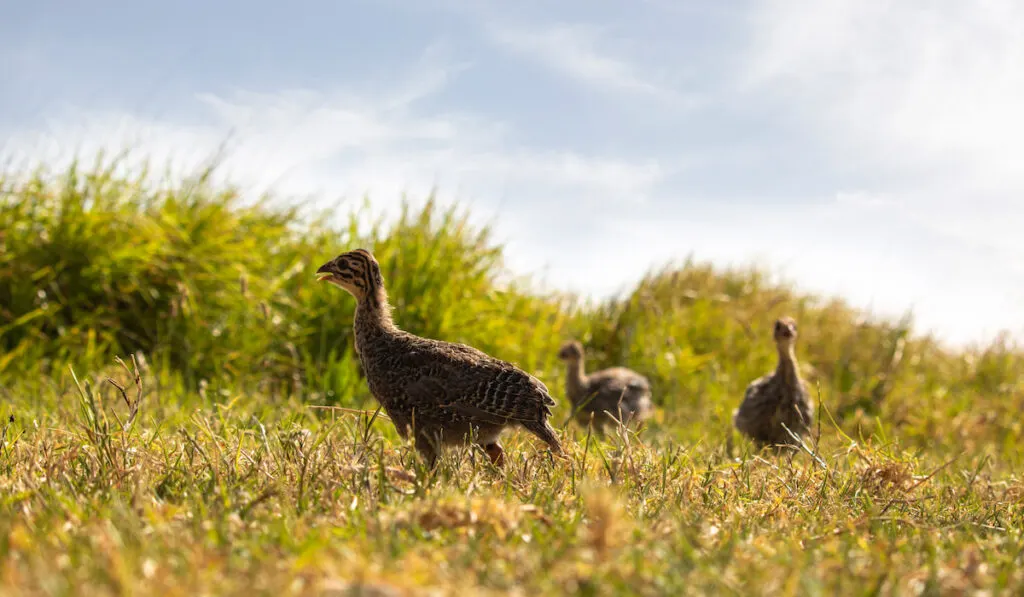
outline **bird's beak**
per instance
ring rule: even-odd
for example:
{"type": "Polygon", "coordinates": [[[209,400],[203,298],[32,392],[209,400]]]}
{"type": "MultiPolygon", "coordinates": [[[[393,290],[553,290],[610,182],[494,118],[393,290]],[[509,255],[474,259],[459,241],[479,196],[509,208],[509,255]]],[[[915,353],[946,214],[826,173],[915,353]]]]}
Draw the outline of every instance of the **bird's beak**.
{"type": "Polygon", "coordinates": [[[333,262],[328,262],[321,266],[320,266],[316,272],[317,279],[321,282],[326,281],[332,278],[334,274],[334,266],[333,262]]]}

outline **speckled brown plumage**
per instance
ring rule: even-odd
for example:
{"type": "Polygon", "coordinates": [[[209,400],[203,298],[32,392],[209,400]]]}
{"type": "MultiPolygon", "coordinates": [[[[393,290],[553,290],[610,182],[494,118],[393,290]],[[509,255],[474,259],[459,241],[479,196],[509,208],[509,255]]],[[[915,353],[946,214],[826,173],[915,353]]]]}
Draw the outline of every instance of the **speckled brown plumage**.
{"type": "Polygon", "coordinates": [[[639,373],[623,367],[614,367],[586,374],[584,365],[585,357],[583,346],[578,341],[569,341],[562,346],[557,356],[567,363],[566,394],[573,406],[573,415],[580,424],[586,426],[592,419],[599,432],[609,425],[617,425],[616,420],[626,424],[638,422],[648,419],[653,410],[649,380],[639,373]]]}
{"type": "Polygon", "coordinates": [[[815,409],[806,387],[800,376],[793,346],[797,336],[796,322],[787,317],[775,321],[774,336],[779,356],[778,366],[774,372],[758,378],[748,386],[742,403],[733,415],[734,427],[761,446],[768,445],[794,445],[796,440],[783,428],[783,424],[796,435],[808,436],[815,409]]]}
{"type": "Polygon", "coordinates": [[[469,346],[420,337],[401,330],[393,323],[379,264],[369,251],[358,249],[342,254],[317,269],[318,276],[346,290],[357,299],[354,326],[356,351],[370,389],[403,437],[408,437],[411,430],[417,450],[432,467],[435,463],[442,446],[465,442],[469,439],[481,446],[496,465],[504,464],[503,450],[497,438],[507,426],[520,425],[544,441],[557,455],[562,453],[561,445],[548,421],[554,402],[543,383],[510,363],[497,359],[469,346]]]}

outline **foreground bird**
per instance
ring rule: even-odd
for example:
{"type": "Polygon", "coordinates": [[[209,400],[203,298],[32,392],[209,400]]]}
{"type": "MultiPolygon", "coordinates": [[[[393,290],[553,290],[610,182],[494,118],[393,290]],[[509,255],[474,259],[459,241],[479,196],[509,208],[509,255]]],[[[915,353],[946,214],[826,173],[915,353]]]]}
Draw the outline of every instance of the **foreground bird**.
{"type": "Polygon", "coordinates": [[[571,341],[564,344],[558,352],[558,357],[567,363],[566,394],[573,406],[573,413],[578,422],[585,426],[592,420],[600,432],[608,425],[626,424],[647,419],[653,410],[650,385],[647,378],[632,370],[622,367],[614,367],[586,374],[584,368],[585,356],[583,346],[577,341],[571,341]]]}
{"type": "Polygon", "coordinates": [[[554,453],[561,455],[563,450],[548,420],[555,403],[543,383],[510,363],[497,359],[469,346],[420,337],[399,329],[394,324],[379,264],[369,251],[357,249],[342,254],[317,269],[318,278],[338,286],[350,293],[357,301],[354,321],[355,347],[370,389],[404,439],[412,431],[416,448],[432,469],[435,465],[442,446],[472,441],[481,446],[495,465],[503,466],[505,453],[498,440],[506,426],[520,425],[547,443],[554,453]]]}
{"type": "Polygon", "coordinates": [[[805,385],[799,374],[794,345],[797,334],[797,325],[793,319],[786,317],[776,321],[774,328],[774,339],[777,347],[779,359],[775,372],[760,377],[748,386],[742,403],[733,415],[734,427],[761,446],[768,445],[796,445],[796,440],[784,429],[783,425],[798,436],[805,436],[809,434],[814,408],[805,385]]]}

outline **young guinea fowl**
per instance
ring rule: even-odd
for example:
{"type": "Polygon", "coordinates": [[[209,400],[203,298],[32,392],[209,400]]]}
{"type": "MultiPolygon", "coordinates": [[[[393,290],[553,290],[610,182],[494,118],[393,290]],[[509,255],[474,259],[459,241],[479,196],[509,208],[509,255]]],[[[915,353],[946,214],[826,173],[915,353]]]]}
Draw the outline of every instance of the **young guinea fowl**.
{"type": "Polygon", "coordinates": [[[577,421],[585,426],[593,419],[596,428],[601,431],[608,425],[617,425],[616,420],[626,424],[647,419],[653,410],[649,380],[638,373],[623,367],[615,367],[585,374],[584,367],[585,356],[582,344],[577,341],[571,341],[564,344],[558,353],[558,357],[567,363],[566,394],[573,406],[573,412],[577,421]]]}
{"type": "Polygon", "coordinates": [[[734,427],[761,446],[768,445],[795,445],[797,441],[783,428],[783,424],[797,436],[808,436],[814,411],[807,389],[799,374],[794,348],[798,327],[793,319],[787,317],[775,321],[774,338],[778,351],[779,361],[775,372],[762,376],[748,386],[742,404],[733,414],[734,427]]]}
{"type": "Polygon", "coordinates": [[[497,359],[469,346],[420,337],[401,330],[394,324],[379,264],[369,251],[358,249],[342,254],[317,269],[317,277],[347,290],[357,301],[354,320],[355,347],[371,393],[379,402],[404,439],[412,430],[416,448],[431,468],[435,465],[442,446],[462,443],[471,436],[497,467],[504,464],[504,453],[498,439],[505,427],[518,424],[544,441],[556,455],[564,452],[548,420],[555,403],[543,383],[510,363],[497,359]]]}

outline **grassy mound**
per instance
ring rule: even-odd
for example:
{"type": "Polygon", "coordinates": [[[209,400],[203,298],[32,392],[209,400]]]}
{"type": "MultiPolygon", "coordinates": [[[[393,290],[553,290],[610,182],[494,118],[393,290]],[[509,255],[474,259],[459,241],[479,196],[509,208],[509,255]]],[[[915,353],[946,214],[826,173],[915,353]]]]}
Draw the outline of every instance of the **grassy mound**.
{"type": "Polygon", "coordinates": [[[957,352],[914,333],[910,321],[874,321],[841,302],[799,293],[752,270],[723,270],[691,261],[651,270],[633,291],[615,300],[592,304],[536,292],[527,280],[512,280],[487,229],[469,225],[465,212],[430,201],[407,205],[387,223],[370,203],[344,208],[333,218],[212,184],[209,174],[168,188],[103,167],[0,179],[0,487],[0,572],[5,593],[342,594],[363,585],[396,591],[430,588],[441,594],[797,593],[807,594],[1019,592],[1024,588],[1021,465],[1022,354],[1007,341],[957,352]],[[568,418],[556,348],[571,336],[585,341],[590,369],[622,363],[650,376],[659,413],[645,430],[596,438],[573,424],[563,427],[570,462],[549,461],[526,433],[509,434],[507,470],[496,471],[474,450],[454,450],[430,476],[384,417],[345,409],[374,409],[352,353],[352,299],[316,282],[313,273],[320,262],[357,245],[373,250],[381,262],[399,326],[415,333],[472,344],[538,374],[558,397],[556,424],[568,418]],[[786,313],[799,321],[798,355],[820,406],[820,433],[804,452],[777,457],[756,453],[730,430],[730,415],[748,382],[774,367],[771,322],[786,313]]]}

